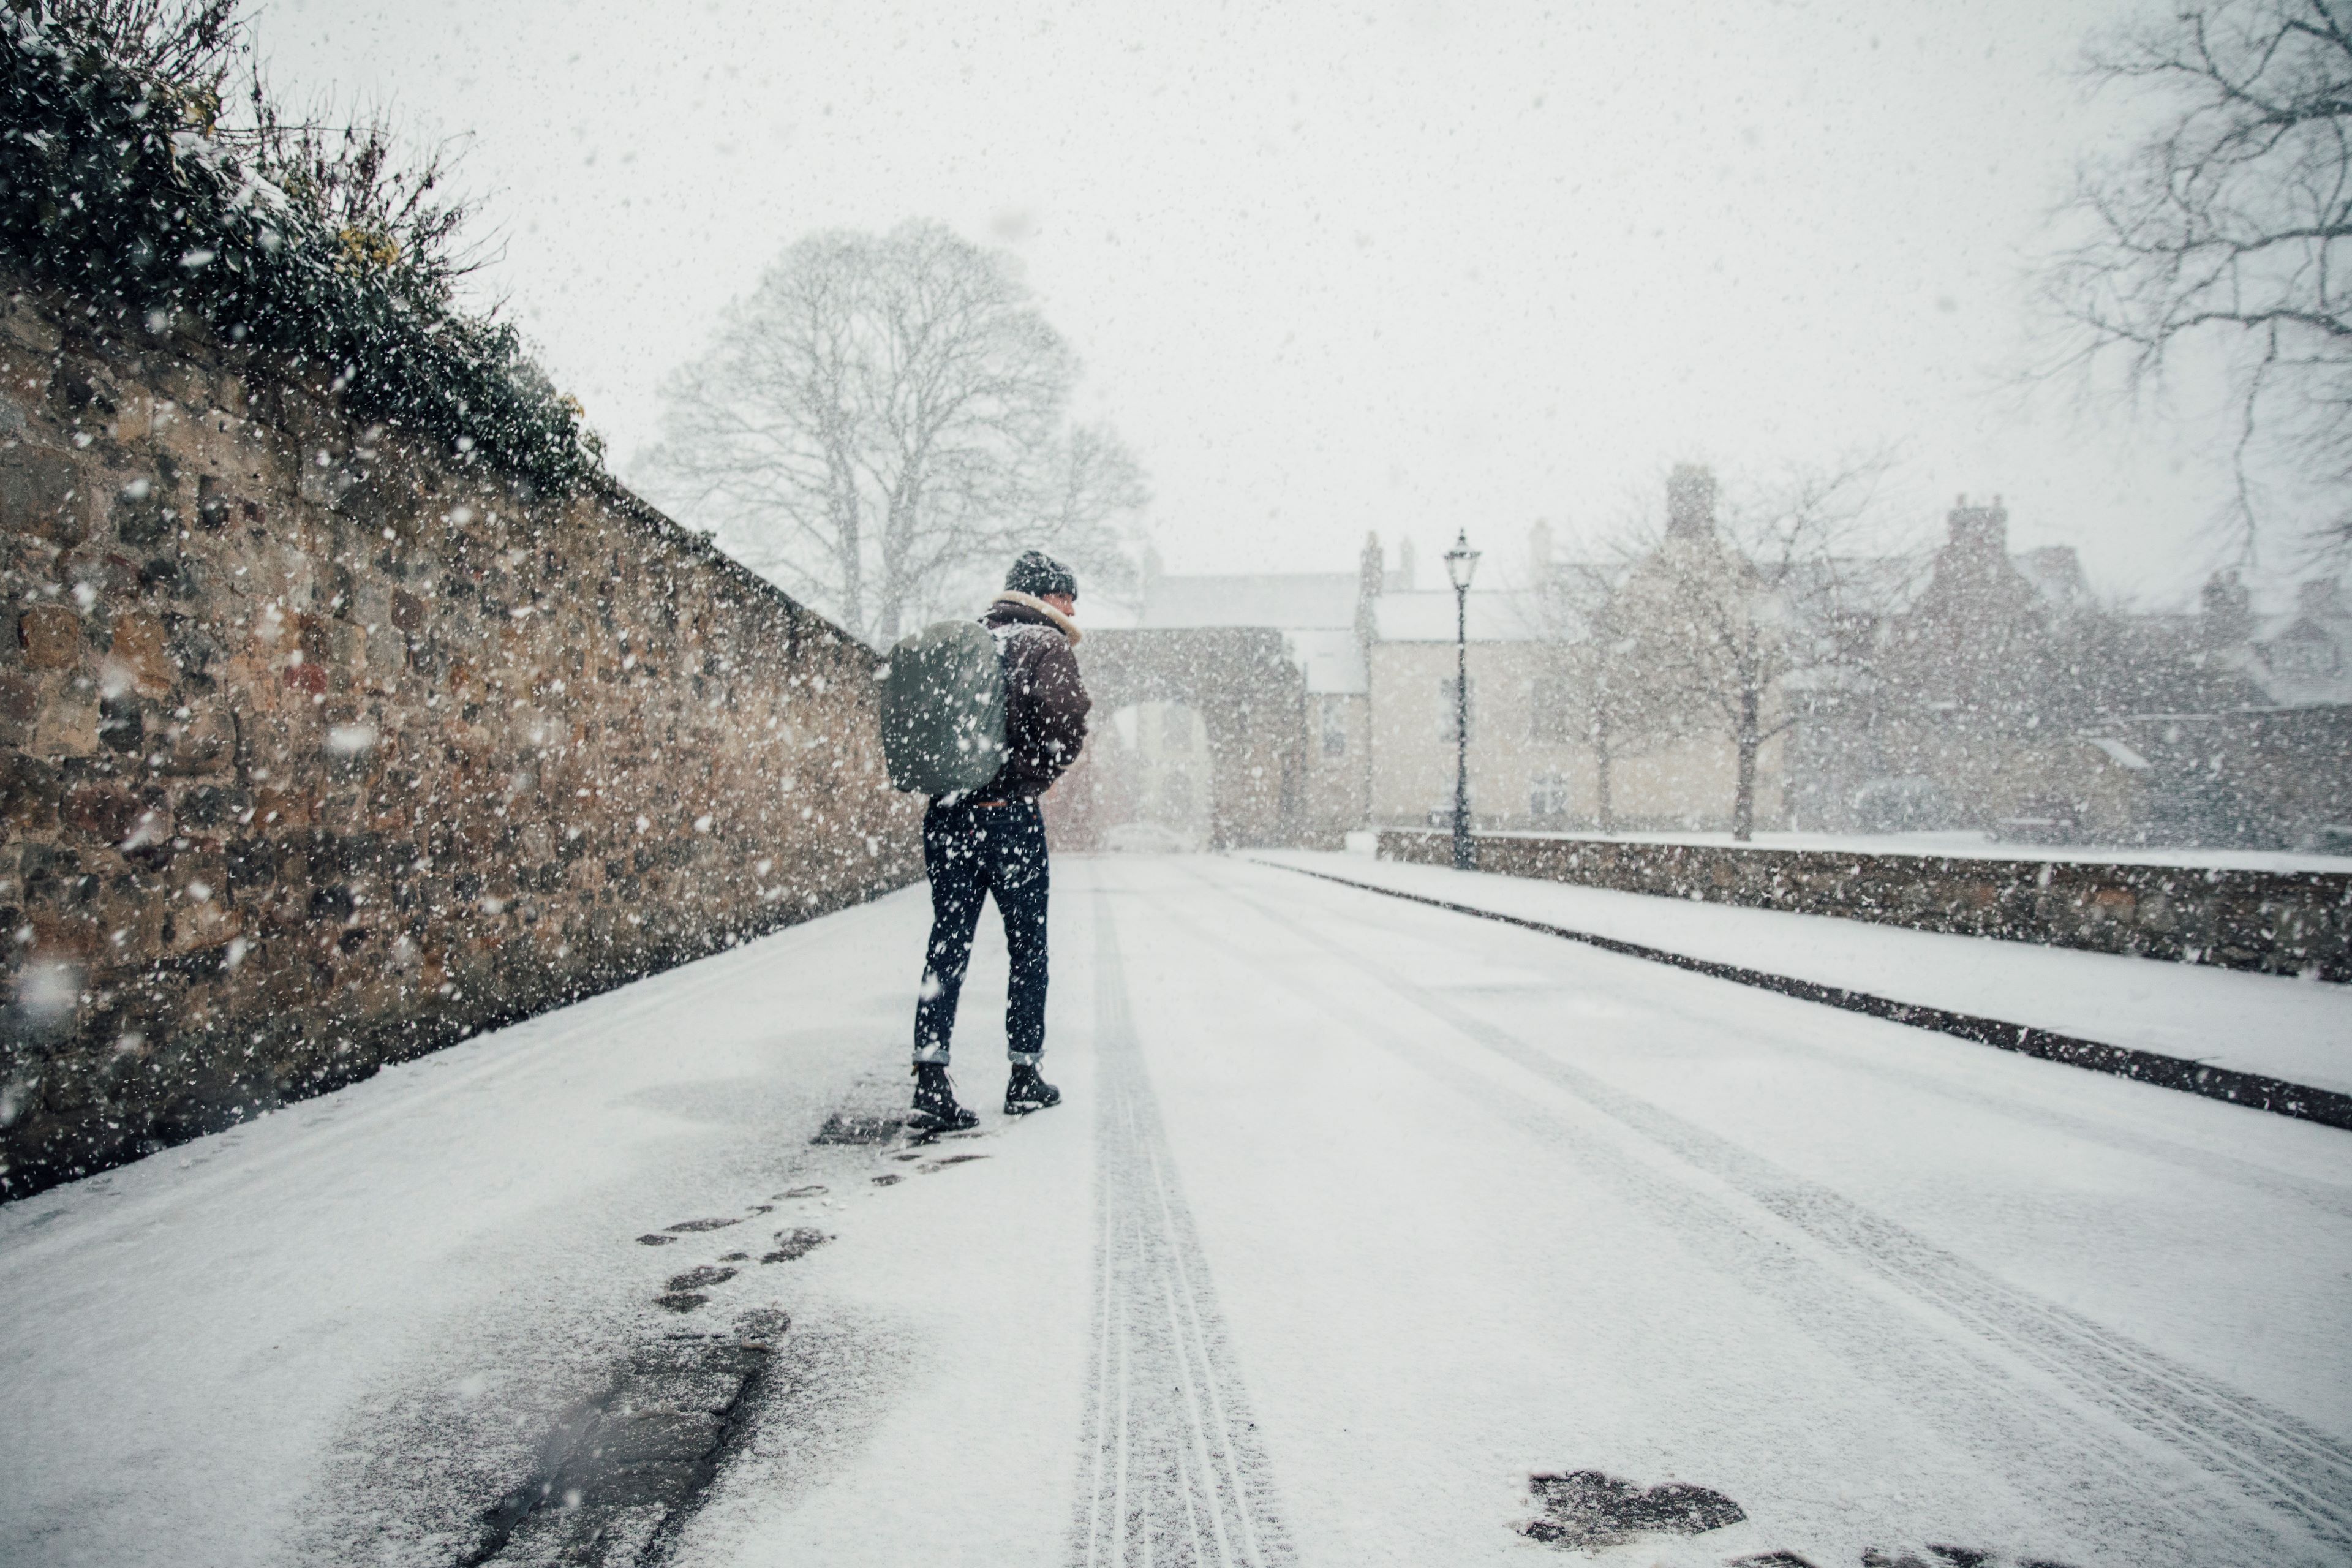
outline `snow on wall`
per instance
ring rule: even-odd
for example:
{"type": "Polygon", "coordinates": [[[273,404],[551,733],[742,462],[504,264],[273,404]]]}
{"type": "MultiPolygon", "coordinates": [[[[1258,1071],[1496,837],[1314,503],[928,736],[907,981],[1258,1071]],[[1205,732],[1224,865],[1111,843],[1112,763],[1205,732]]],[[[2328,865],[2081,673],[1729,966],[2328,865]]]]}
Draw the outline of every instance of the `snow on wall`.
{"type": "MultiPolygon", "coordinates": [[[[1624,891],[1885,923],[1911,928],[2330,980],[2352,982],[2352,874],[2122,861],[1859,851],[1557,836],[1476,834],[1478,869],[1624,891]]],[[[1381,858],[1427,864],[1451,864],[1451,836],[1439,832],[1381,830],[1377,842],[1381,858]]]]}
{"type": "Polygon", "coordinates": [[[468,1034],[898,886],[919,874],[915,815],[886,785],[876,733],[871,652],[624,492],[537,501],[495,475],[344,420],[327,388],[182,337],[161,342],[50,297],[0,293],[0,1193],[14,1196],[356,1079],[468,1034]]]}

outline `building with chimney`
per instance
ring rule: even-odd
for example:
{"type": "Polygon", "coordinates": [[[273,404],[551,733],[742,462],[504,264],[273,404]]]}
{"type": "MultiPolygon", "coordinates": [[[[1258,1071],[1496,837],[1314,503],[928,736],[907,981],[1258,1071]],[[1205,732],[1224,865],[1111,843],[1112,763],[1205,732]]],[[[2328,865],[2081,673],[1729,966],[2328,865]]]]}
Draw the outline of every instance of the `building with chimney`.
{"type": "MultiPolygon", "coordinates": [[[[1525,564],[1491,559],[1467,599],[1470,805],[1475,826],[1486,830],[1719,831],[1734,826],[1745,751],[1755,829],[1872,833],[1975,829],[2021,841],[2352,846],[2352,617],[2332,580],[2305,584],[2292,606],[2264,614],[2232,574],[2216,574],[2195,614],[2120,614],[2095,605],[2071,548],[2011,549],[2003,500],[1956,500],[1932,553],[1759,564],[1744,558],[1717,518],[1713,474],[1687,465],[1669,476],[1662,527],[1643,552],[1601,563],[1558,560],[1548,527],[1529,530],[1525,564]],[[1747,638],[1772,642],[1745,689],[1735,667],[1680,668],[1747,638]]],[[[1090,629],[1078,653],[1097,703],[1087,756],[1046,804],[1056,842],[1076,847],[1334,846],[1362,826],[1443,826],[1452,816],[1455,764],[1455,594],[1416,583],[1411,547],[1368,537],[1352,573],[1174,575],[1147,569],[1135,626],[1090,629]]]]}

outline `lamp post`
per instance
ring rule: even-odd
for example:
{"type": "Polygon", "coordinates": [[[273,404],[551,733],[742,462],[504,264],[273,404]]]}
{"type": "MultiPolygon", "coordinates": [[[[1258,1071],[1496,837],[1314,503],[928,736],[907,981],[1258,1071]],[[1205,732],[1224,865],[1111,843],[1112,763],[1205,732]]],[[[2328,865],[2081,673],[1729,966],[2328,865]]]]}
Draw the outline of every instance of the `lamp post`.
{"type": "Polygon", "coordinates": [[[1466,659],[1466,597],[1480,552],[1468,547],[1465,530],[1458,531],[1456,545],[1443,557],[1457,596],[1457,650],[1456,715],[1457,773],[1453,821],[1453,864],[1457,870],[1475,869],[1475,852],[1470,831],[1466,756],[1468,709],[1466,659]]]}

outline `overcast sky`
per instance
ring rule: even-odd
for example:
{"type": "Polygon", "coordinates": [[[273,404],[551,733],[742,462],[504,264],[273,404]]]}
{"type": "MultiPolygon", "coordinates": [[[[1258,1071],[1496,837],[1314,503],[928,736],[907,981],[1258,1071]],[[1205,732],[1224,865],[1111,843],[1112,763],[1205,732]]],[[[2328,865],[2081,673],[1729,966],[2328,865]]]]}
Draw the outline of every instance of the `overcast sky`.
{"type": "Polygon", "coordinates": [[[1902,515],[1934,531],[1956,492],[2005,495],[2016,545],[2075,544],[2103,594],[2183,598],[2214,559],[2220,425],[2193,407],[2135,419],[2005,386],[2028,348],[2024,264],[2082,150],[2116,131],[2118,109],[2084,100],[2066,71],[2111,0],[1561,5],[934,5],[269,0],[256,35],[282,97],[385,106],[419,133],[469,136],[462,174],[504,243],[488,277],[560,384],[582,397],[622,474],[657,429],[660,383],[786,244],[811,229],[932,217],[1019,254],[1048,314],[1085,359],[1087,412],[1111,419],[1151,472],[1153,534],[1172,570],[1348,570],[1366,529],[1414,535],[1425,562],[1463,527],[1507,567],[1538,517],[1571,545],[1679,458],[1710,459],[1730,475],[1891,443],[1901,453],[1902,515]]]}

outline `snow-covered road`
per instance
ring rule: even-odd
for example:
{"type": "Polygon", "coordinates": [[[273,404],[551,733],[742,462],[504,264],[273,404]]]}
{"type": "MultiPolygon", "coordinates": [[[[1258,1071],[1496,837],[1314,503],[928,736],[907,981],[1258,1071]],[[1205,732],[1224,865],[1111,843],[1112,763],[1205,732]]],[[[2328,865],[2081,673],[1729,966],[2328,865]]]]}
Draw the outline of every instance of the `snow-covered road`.
{"type": "MultiPolygon", "coordinates": [[[[895,1104],[924,908],[918,889],[753,944],[127,1169],[0,1210],[0,1561],[46,1563],[457,1563],[481,1548],[479,1512],[529,1472],[550,1431],[652,1339],[769,1307],[793,1319],[700,1507],[664,1538],[684,1563],[1528,1563],[1551,1552],[1513,1526],[1592,1518],[1529,1495],[1529,1474],[1598,1471],[1636,1489],[1681,1482],[1720,1529],[1602,1545],[1602,1561],[2270,1565],[2352,1559],[2352,1134],[1996,1051],[1231,858],[1057,860],[1048,1067],[1068,1103],[1014,1124],[998,1118],[1003,949],[987,935],[966,997],[958,1079],[986,1111],[980,1134],[919,1149],[810,1139],[895,1104]],[[684,1313],[654,1303],[698,1268],[684,1313]]],[[[1607,1501],[1590,1479],[1555,1493],[1607,1501]]]]}

